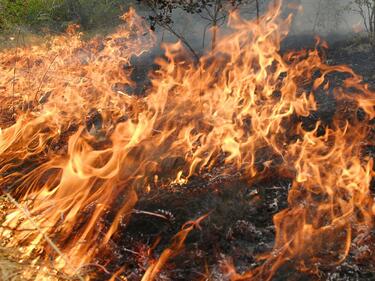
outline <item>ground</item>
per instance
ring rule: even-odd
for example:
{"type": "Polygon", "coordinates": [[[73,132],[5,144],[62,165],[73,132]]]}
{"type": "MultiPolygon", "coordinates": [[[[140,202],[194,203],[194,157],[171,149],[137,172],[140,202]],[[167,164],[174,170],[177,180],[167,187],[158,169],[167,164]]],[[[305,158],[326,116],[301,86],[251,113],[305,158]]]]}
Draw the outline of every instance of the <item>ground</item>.
{"type": "MultiPolygon", "coordinates": [[[[263,263],[256,258],[260,254],[272,250],[275,232],[272,219],[273,215],[287,207],[287,197],[291,182],[271,169],[269,173],[260,178],[250,182],[244,179],[240,172],[235,172],[223,177],[219,168],[198,178],[192,179],[188,184],[154,188],[151,192],[142,194],[129,221],[124,220],[120,229],[97,263],[103,265],[110,256],[113,260],[105,269],[111,273],[123,265],[124,269],[122,275],[130,281],[140,280],[150,262],[158,257],[164,249],[170,245],[172,237],[177,233],[185,222],[196,219],[206,214],[210,214],[201,224],[201,229],[192,230],[186,241],[184,249],[179,252],[160,273],[156,280],[228,280],[222,269],[225,263],[230,262],[234,264],[238,272],[245,272],[263,263]]],[[[366,234],[356,232],[349,256],[344,263],[335,266],[324,264],[316,264],[317,271],[313,274],[303,273],[296,269],[292,260],[280,269],[272,280],[349,280],[375,280],[375,229],[366,234]]],[[[356,42],[344,40],[335,43],[327,53],[327,61],[331,64],[347,64],[364,77],[364,81],[375,86],[375,53],[368,45],[360,41],[356,42]]],[[[303,121],[306,126],[313,124],[317,119],[327,119],[338,108],[335,102],[323,96],[317,97],[320,107],[315,116],[311,116],[303,121]]],[[[0,268],[19,269],[21,265],[12,260],[10,252],[0,250],[0,268]]],[[[86,270],[94,272],[97,280],[107,280],[111,275],[95,266],[86,270]]],[[[139,75],[138,80],[143,80],[146,72],[141,68],[133,75],[139,75]]],[[[364,153],[371,156],[375,156],[375,149],[370,147],[364,153]]],[[[140,93],[147,83],[142,83],[140,87],[134,90],[135,94],[140,93]]],[[[339,84],[341,77],[333,77],[339,84]]],[[[375,183],[372,188],[375,197],[375,183]]]]}
{"type": "MultiPolygon", "coordinates": [[[[137,210],[147,211],[134,214],[124,230],[113,240],[119,263],[115,266],[126,265],[124,275],[130,280],[140,280],[144,269],[140,264],[147,264],[152,257],[156,258],[170,244],[170,240],[185,222],[209,213],[209,217],[201,224],[201,230],[194,230],[187,239],[185,248],[167,266],[159,275],[158,280],[228,280],[227,276],[223,275],[222,266],[228,261],[234,264],[238,272],[244,272],[261,264],[257,258],[259,254],[272,250],[274,239],[273,215],[287,207],[287,195],[291,182],[273,171],[267,175],[253,182],[245,181],[240,172],[224,177],[214,177],[221,172],[213,172],[201,178],[196,179],[185,185],[154,190],[141,198],[136,206],[137,210]],[[152,244],[158,237],[162,238],[153,252],[152,256],[140,258],[142,246],[152,244]],[[151,213],[163,215],[163,218],[156,216],[151,213]]],[[[272,280],[340,280],[375,280],[375,248],[371,246],[375,243],[375,228],[369,234],[355,233],[350,253],[346,261],[339,265],[316,264],[316,272],[312,274],[303,273],[296,269],[291,261],[281,268],[272,280]]],[[[363,80],[371,85],[375,85],[375,53],[368,44],[359,39],[353,40],[345,40],[336,41],[326,53],[327,63],[332,64],[347,64],[363,76],[363,80]]],[[[318,119],[328,120],[335,110],[346,105],[338,105],[323,94],[317,97],[319,109],[315,115],[303,120],[305,126],[311,125],[318,119]]],[[[291,38],[284,43],[284,47],[296,46],[292,41],[301,42],[301,38],[291,38]]],[[[374,147],[369,147],[364,153],[373,156],[375,151],[374,147]]],[[[341,83],[343,77],[333,76],[334,83],[341,83]]],[[[312,38],[303,42],[311,42],[315,46],[312,38]]],[[[375,197],[375,184],[372,188],[375,197]]]]}

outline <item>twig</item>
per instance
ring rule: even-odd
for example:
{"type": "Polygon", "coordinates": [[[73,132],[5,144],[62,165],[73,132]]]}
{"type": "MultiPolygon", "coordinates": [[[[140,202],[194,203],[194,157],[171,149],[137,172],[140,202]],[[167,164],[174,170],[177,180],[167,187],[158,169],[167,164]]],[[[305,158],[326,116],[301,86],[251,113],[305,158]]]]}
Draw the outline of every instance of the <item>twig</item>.
{"type": "Polygon", "coordinates": [[[145,211],[133,209],[132,213],[139,214],[143,214],[152,216],[160,218],[167,220],[169,219],[166,216],[156,213],[145,211]]]}
{"type": "Polygon", "coordinates": [[[58,53],[53,59],[49,65],[42,78],[38,88],[34,96],[34,101],[36,101],[38,93],[39,93],[43,84],[45,78],[52,65],[58,56],[58,53]]]}
{"type": "Polygon", "coordinates": [[[15,51],[16,51],[15,55],[15,59],[13,73],[12,89],[12,93],[13,105],[12,104],[13,114],[15,111],[14,99],[15,95],[15,87],[16,73],[16,69],[18,57],[18,49],[20,33],[20,29],[19,27],[18,32],[16,44],[16,48],[15,51]]]}
{"type": "Polygon", "coordinates": [[[81,268],[93,266],[100,268],[101,270],[107,274],[113,274],[107,270],[104,266],[97,263],[87,263],[89,264],[85,264],[80,267],[81,268]]]}

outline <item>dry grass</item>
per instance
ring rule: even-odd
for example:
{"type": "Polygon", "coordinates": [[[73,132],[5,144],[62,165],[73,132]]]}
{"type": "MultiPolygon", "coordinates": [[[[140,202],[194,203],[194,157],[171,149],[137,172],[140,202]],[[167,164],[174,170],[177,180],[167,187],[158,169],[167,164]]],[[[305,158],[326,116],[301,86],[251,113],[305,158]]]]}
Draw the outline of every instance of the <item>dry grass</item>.
{"type": "Polygon", "coordinates": [[[0,281],[31,281],[38,280],[61,281],[73,281],[80,280],[80,278],[75,276],[68,276],[62,273],[52,269],[50,271],[44,270],[41,276],[40,269],[41,265],[32,265],[29,261],[19,262],[16,256],[12,253],[17,252],[17,249],[12,249],[8,248],[0,247],[0,281]]]}
{"type": "MultiPolygon", "coordinates": [[[[29,281],[38,280],[61,281],[89,280],[90,279],[81,275],[69,276],[52,268],[51,269],[51,264],[43,264],[43,262],[34,263],[32,262],[33,256],[29,260],[21,259],[19,255],[20,251],[16,248],[6,247],[6,241],[0,241],[0,281],[29,281]],[[44,271],[41,273],[41,268],[44,271]]],[[[10,209],[15,207],[19,208],[20,206],[18,203],[14,204],[12,197],[0,196],[0,222],[3,222],[5,216],[10,209]]]]}
{"type": "MultiPolygon", "coordinates": [[[[1,241],[0,248],[0,280],[3,281],[18,281],[18,280],[22,281],[26,280],[26,279],[23,273],[28,270],[32,266],[29,264],[21,263],[17,257],[18,250],[7,247],[5,247],[5,241],[1,241]]],[[[2,224],[6,214],[12,205],[9,201],[5,196],[0,196],[0,221],[2,224]]]]}
{"type": "Polygon", "coordinates": [[[11,249],[0,247],[0,280],[5,281],[11,281],[26,280],[23,276],[24,266],[16,261],[14,257],[12,257],[12,253],[11,249]]]}

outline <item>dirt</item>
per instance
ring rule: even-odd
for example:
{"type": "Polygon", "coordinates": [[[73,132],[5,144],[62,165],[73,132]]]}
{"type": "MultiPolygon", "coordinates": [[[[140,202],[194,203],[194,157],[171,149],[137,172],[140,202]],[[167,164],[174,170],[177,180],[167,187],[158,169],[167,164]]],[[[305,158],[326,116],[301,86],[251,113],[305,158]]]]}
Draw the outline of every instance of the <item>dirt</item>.
{"type": "MultiPolygon", "coordinates": [[[[161,252],[170,245],[172,237],[177,233],[185,222],[196,219],[205,214],[210,214],[201,224],[201,229],[192,230],[185,242],[185,248],[171,259],[158,275],[157,280],[230,280],[225,271],[225,264],[232,263],[239,273],[249,271],[263,263],[257,258],[259,254],[270,252],[274,244],[275,230],[272,219],[275,214],[288,207],[287,198],[291,182],[276,173],[271,173],[257,182],[248,183],[239,172],[226,177],[221,177],[213,171],[209,176],[195,179],[186,185],[160,188],[142,196],[137,204],[135,213],[131,216],[130,221],[124,221],[122,228],[112,242],[111,250],[97,262],[102,263],[110,257],[115,260],[106,267],[110,271],[123,266],[123,273],[119,275],[130,281],[140,280],[147,267],[160,256],[161,252]]],[[[293,261],[287,262],[274,276],[271,280],[330,280],[375,280],[375,228],[367,232],[355,232],[349,255],[345,261],[339,265],[315,264],[315,274],[304,273],[296,268],[293,261]]],[[[328,64],[347,64],[363,76],[363,80],[371,85],[375,85],[375,53],[370,47],[360,42],[356,45],[352,42],[337,42],[326,54],[328,64]]],[[[319,110],[301,122],[306,126],[311,126],[319,119],[328,122],[338,107],[335,100],[322,93],[317,95],[319,110]]],[[[374,147],[368,147],[364,153],[373,157],[375,153],[374,147]]],[[[103,280],[109,276],[105,273],[97,275],[97,280],[103,280]]],[[[344,77],[333,77],[336,83],[341,83],[344,77]]],[[[371,189],[375,197],[375,183],[371,189]]]]}
{"type": "MultiPolygon", "coordinates": [[[[287,194],[291,184],[289,180],[271,176],[255,184],[249,184],[239,178],[224,179],[213,183],[201,182],[201,186],[176,186],[170,189],[157,190],[146,195],[138,202],[136,209],[151,213],[164,215],[167,219],[140,213],[133,214],[130,220],[113,240],[116,254],[115,262],[107,267],[110,270],[122,265],[125,269],[122,276],[126,276],[127,280],[140,280],[147,266],[160,255],[163,250],[170,245],[170,241],[186,221],[195,219],[205,214],[210,215],[201,225],[201,229],[194,230],[189,236],[182,251],[177,254],[159,274],[157,280],[230,280],[225,274],[224,264],[229,262],[234,264],[237,272],[244,272],[256,267],[262,263],[256,259],[258,255],[272,250],[275,233],[272,219],[273,215],[287,207],[287,194]],[[145,250],[160,238],[161,240],[149,256],[145,250]]],[[[319,274],[311,275],[300,272],[294,267],[292,262],[282,267],[272,280],[375,280],[375,269],[372,256],[375,252],[366,244],[375,242],[375,231],[363,237],[367,242],[359,242],[359,238],[353,243],[350,255],[344,263],[336,267],[316,264],[319,274]]],[[[105,275],[98,276],[98,280],[105,280],[105,275]]],[[[108,257],[104,257],[97,262],[101,263],[108,257]]]]}
{"type": "MultiPolygon", "coordinates": [[[[107,280],[121,267],[123,272],[117,276],[118,280],[136,281],[141,279],[145,271],[171,243],[172,239],[186,222],[208,214],[207,218],[200,224],[201,228],[192,230],[185,242],[185,247],[176,256],[171,259],[158,275],[157,280],[229,280],[224,265],[231,262],[239,273],[248,271],[262,264],[257,256],[271,251],[274,245],[275,231],[272,217],[281,210],[288,208],[287,199],[291,181],[272,171],[260,179],[250,182],[238,171],[223,176],[219,168],[198,178],[192,179],[188,184],[152,188],[150,193],[142,194],[130,219],[123,218],[120,229],[96,262],[105,265],[108,273],[95,266],[86,270],[94,272],[95,280],[107,280]]],[[[348,258],[340,265],[315,264],[316,274],[303,273],[296,268],[293,261],[286,263],[275,275],[272,280],[305,280],[336,280],[375,280],[375,228],[369,232],[355,233],[348,258]]],[[[328,64],[347,64],[364,77],[364,81],[375,86],[375,55],[373,50],[360,42],[358,46],[346,41],[337,43],[326,53],[328,64]]],[[[302,121],[306,127],[312,126],[318,120],[329,122],[337,107],[336,101],[323,93],[316,96],[320,108],[302,121]]],[[[145,70],[147,63],[139,63],[133,74],[140,83],[133,90],[136,95],[141,94],[148,83],[145,70]]],[[[375,153],[374,147],[368,147],[364,153],[373,157],[375,153]]],[[[89,122],[88,126],[95,127],[98,117],[89,122]]],[[[335,83],[340,83],[343,77],[334,77],[335,83]]],[[[375,181],[371,189],[375,197],[375,181]]]]}

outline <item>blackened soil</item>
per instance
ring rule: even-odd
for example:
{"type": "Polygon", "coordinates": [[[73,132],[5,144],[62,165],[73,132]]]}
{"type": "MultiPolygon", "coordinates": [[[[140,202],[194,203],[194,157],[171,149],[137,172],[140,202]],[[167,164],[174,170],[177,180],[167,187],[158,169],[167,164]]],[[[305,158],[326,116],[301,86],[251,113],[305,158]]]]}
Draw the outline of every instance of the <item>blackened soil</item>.
{"type": "Polygon", "coordinates": [[[347,65],[352,68],[355,72],[363,77],[363,81],[374,87],[375,85],[375,47],[373,47],[367,42],[365,38],[359,38],[348,41],[340,41],[333,44],[328,51],[327,55],[328,63],[337,65],[338,64],[342,64],[347,65]]]}
{"type": "Polygon", "coordinates": [[[272,221],[273,215],[286,207],[288,189],[291,183],[287,180],[276,179],[269,177],[256,184],[251,185],[241,179],[241,174],[228,177],[217,178],[208,182],[200,179],[200,184],[194,183],[182,186],[175,186],[154,191],[141,198],[137,205],[136,209],[127,225],[123,224],[124,230],[114,239],[117,261],[122,261],[126,268],[123,275],[129,280],[140,280],[146,267],[155,259],[160,256],[161,252],[171,244],[172,237],[179,232],[182,225],[190,220],[194,220],[208,213],[209,215],[200,225],[202,229],[194,229],[189,235],[185,242],[185,246],[168,264],[159,274],[158,280],[226,280],[222,266],[227,262],[234,262],[238,271],[245,271],[257,266],[256,256],[272,249],[274,237],[274,229],[272,221]],[[161,238],[151,255],[146,254],[145,248],[150,247],[161,238]]]}
{"type": "MultiPolygon", "coordinates": [[[[255,183],[249,183],[243,180],[240,174],[235,174],[229,177],[209,177],[209,179],[198,179],[187,185],[160,188],[142,196],[129,220],[124,219],[121,225],[121,230],[111,243],[109,252],[103,251],[103,256],[98,262],[103,264],[110,258],[115,262],[107,263],[107,269],[113,272],[122,266],[123,270],[118,276],[119,280],[123,277],[130,281],[140,280],[145,271],[161,254],[163,250],[170,246],[173,237],[187,221],[194,220],[206,214],[210,215],[200,224],[201,228],[192,231],[185,242],[185,247],[171,259],[158,274],[157,280],[230,280],[224,269],[226,263],[232,263],[239,273],[248,271],[262,264],[257,258],[258,254],[270,252],[274,244],[275,232],[272,219],[275,214],[288,207],[287,197],[291,182],[278,175],[270,175],[255,183]]],[[[307,281],[320,280],[338,281],[361,280],[375,280],[375,230],[354,233],[353,241],[348,258],[338,265],[316,263],[314,274],[304,273],[294,266],[293,260],[288,262],[274,275],[273,280],[307,281]]],[[[332,65],[341,64],[349,65],[371,85],[375,85],[375,52],[364,42],[336,42],[326,54],[327,62],[332,65]]],[[[327,123],[338,108],[331,96],[318,93],[316,97],[319,105],[319,110],[302,122],[306,126],[311,126],[319,119],[327,123]]],[[[365,153],[373,158],[375,149],[370,146],[365,153]]],[[[97,276],[97,280],[106,280],[110,275],[104,273],[97,276]]],[[[144,76],[143,71],[135,70],[134,75],[144,76]]],[[[344,77],[334,77],[335,83],[340,83],[344,77]]]]}
{"type": "MultiPolygon", "coordinates": [[[[270,176],[253,185],[241,180],[241,176],[209,182],[201,181],[200,185],[175,186],[154,191],[146,195],[138,202],[136,209],[129,222],[123,224],[123,229],[113,241],[113,250],[108,255],[117,262],[108,266],[109,271],[123,265],[124,271],[121,275],[132,281],[140,280],[147,267],[161,255],[162,251],[171,245],[172,237],[177,233],[185,222],[196,219],[205,214],[210,214],[200,225],[202,229],[196,229],[191,232],[185,242],[185,247],[172,258],[159,274],[156,280],[230,280],[224,267],[228,263],[233,264],[238,272],[246,272],[262,264],[257,258],[258,255],[271,251],[274,243],[275,231],[272,219],[275,214],[287,207],[287,195],[291,184],[289,180],[278,177],[270,176]],[[155,247],[151,252],[147,250],[155,247]]],[[[374,249],[371,245],[375,244],[375,232],[357,235],[354,240],[350,254],[345,262],[336,266],[316,263],[316,274],[304,273],[298,270],[291,261],[283,266],[272,279],[276,281],[319,280],[375,280],[375,270],[374,249]]],[[[106,274],[98,276],[98,280],[105,280],[106,274]]],[[[106,258],[105,253],[102,260],[97,262],[102,263],[106,258]]]]}

